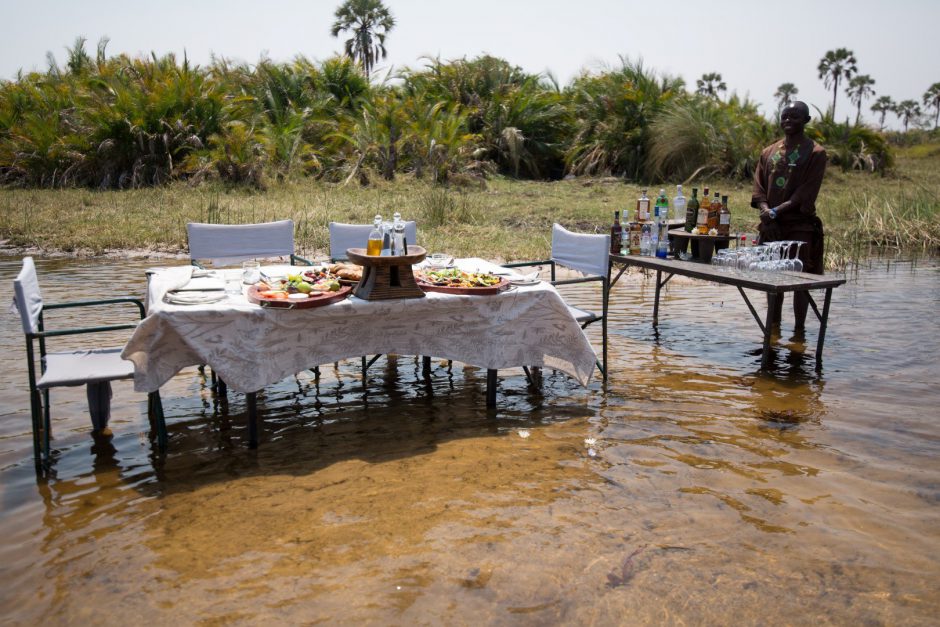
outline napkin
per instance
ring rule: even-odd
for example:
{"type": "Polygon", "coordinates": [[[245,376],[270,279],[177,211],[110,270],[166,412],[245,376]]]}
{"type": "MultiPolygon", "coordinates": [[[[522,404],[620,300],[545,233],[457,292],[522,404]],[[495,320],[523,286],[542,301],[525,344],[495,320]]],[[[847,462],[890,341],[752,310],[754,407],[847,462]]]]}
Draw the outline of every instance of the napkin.
{"type": "Polygon", "coordinates": [[[224,291],[180,291],[176,292],[168,292],[164,298],[165,302],[172,304],[184,305],[208,304],[224,300],[227,296],[224,291]]]}

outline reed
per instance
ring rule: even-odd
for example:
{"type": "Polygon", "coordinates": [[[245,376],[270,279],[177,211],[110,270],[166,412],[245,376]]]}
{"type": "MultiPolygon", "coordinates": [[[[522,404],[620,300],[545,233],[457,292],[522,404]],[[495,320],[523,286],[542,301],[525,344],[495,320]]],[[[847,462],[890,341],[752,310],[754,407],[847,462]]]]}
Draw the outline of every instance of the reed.
{"type": "MultiPolygon", "coordinates": [[[[419,220],[419,243],[432,251],[509,260],[543,257],[549,252],[551,223],[558,222],[580,232],[607,232],[615,210],[632,210],[642,187],[616,178],[585,178],[548,182],[522,181],[494,176],[481,187],[442,187],[421,179],[399,175],[393,182],[375,176],[370,186],[331,184],[308,179],[290,180],[271,185],[265,191],[208,184],[194,187],[184,183],[122,191],[75,189],[0,189],[0,237],[8,248],[33,247],[44,253],[100,254],[117,251],[138,251],[142,254],[186,254],[186,222],[247,223],[289,218],[295,220],[298,251],[308,257],[325,257],[328,249],[327,223],[332,220],[369,224],[376,213],[388,216],[398,210],[405,219],[419,220]]],[[[872,254],[937,254],[940,244],[940,151],[918,149],[913,155],[900,151],[895,174],[884,176],[830,169],[817,206],[827,231],[827,264],[833,269],[872,254]]],[[[733,231],[754,232],[757,212],[750,208],[751,185],[734,179],[708,181],[710,189],[729,194],[733,231]]],[[[660,185],[643,184],[656,193],[660,185]]]]}

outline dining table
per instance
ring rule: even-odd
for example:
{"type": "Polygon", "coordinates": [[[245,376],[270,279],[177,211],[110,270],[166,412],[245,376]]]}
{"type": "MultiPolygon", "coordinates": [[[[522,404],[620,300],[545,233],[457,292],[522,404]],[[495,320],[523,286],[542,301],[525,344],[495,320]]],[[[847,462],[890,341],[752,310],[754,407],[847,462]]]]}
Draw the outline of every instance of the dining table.
{"type": "MultiPolygon", "coordinates": [[[[431,292],[420,298],[365,300],[354,295],[323,306],[306,308],[269,308],[249,301],[247,285],[219,292],[241,276],[241,269],[217,269],[207,277],[194,278],[194,266],[158,268],[149,273],[147,288],[147,314],[123,349],[122,356],[135,364],[134,385],[137,391],[154,392],[187,366],[208,365],[232,390],[247,394],[250,445],[257,446],[256,392],[287,377],[319,365],[375,354],[421,355],[461,362],[487,369],[487,407],[495,406],[496,371],[516,367],[543,367],[564,372],[586,387],[592,376],[596,359],[592,346],[554,286],[545,281],[529,281],[512,270],[480,258],[455,259],[450,264],[465,271],[496,273],[506,278],[507,288],[490,295],[431,292]],[[197,289],[199,280],[206,281],[204,290],[197,289]]],[[[279,277],[311,270],[306,266],[264,265],[261,269],[263,276],[279,277]]]]}

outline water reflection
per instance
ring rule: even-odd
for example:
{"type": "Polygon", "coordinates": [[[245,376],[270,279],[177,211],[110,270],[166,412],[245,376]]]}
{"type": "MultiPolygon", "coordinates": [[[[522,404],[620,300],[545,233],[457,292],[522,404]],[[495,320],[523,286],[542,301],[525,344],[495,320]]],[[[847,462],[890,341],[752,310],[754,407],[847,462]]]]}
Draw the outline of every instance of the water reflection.
{"type": "MultiPolygon", "coordinates": [[[[12,368],[0,372],[0,463],[2,501],[0,558],[8,584],[0,593],[0,612],[13,623],[66,622],[127,623],[145,615],[166,623],[185,612],[190,622],[460,622],[470,615],[481,622],[643,623],[761,623],[779,614],[826,622],[930,623],[940,610],[934,582],[939,574],[940,441],[936,423],[936,321],[938,266],[917,270],[871,268],[835,293],[824,372],[815,373],[813,326],[805,348],[780,343],[771,373],[759,371],[760,334],[737,293],[701,283],[669,282],[658,339],[651,334],[649,282],[621,283],[612,293],[610,383],[583,389],[564,375],[544,371],[541,392],[531,389],[520,370],[501,378],[498,410],[484,408],[485,372],[437,361],[428,380],[414,357],[382,358],[363,382],[356,359],[290,377],[258,395],[263,421],[260,449],[248,450],[244,396],[215,397],[197,369],[185,371],[162,389],[171,437],[166,456],[154,455],[144,397],[116,384],[112,441],[92,441],[82,391],[62,391],[53,410],[58,460],[50,477],[37,481],[32,470],[25,374],[12,368]]],[[[139,289],[133,264],[113,264],[109,270],[120,287],[139,289]]],[[[40,280],[55,272],[88,276],[101,268],[42,263],[40,280]]],[[[20,365],[21,336],[5,325],[0,338],[20,365]]],[[[12,280],[17,263],[0,264],[0,280],[12,280]]],[[[65,294],[77,283],[69,277],[47,292],[65,294]]]]}

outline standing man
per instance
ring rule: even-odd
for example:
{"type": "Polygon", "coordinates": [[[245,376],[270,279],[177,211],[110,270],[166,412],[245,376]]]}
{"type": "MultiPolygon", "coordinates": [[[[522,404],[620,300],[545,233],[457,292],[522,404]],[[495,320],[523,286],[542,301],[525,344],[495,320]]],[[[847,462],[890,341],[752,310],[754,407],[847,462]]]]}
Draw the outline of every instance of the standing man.
{"type": "MultiPolygon", "coordinates": [[[[825,150],[804,134],[805,125],[811,120],[806,103],[798,101],[786,106],[781,113],[780,125],[786,136],[763,150],[756,168],[751,206],[760,210],[759,243],[787,240],[802,241],[799,256],[803,263],[803,271],[823,275],[823,226],[816,214],[815,202],[824,176],[827,159],[825,150]]],[[[803,333],[809,302],[807,292],[794,292],[794,332],[798,337],[803,333]]],[[[780,294],[772,320],[776,325],[780,325],[783,299],[780,294]]]]}

